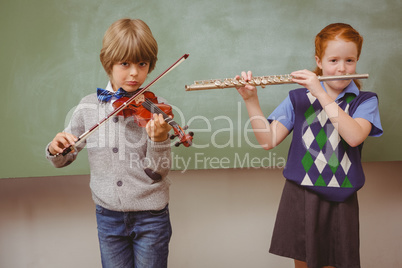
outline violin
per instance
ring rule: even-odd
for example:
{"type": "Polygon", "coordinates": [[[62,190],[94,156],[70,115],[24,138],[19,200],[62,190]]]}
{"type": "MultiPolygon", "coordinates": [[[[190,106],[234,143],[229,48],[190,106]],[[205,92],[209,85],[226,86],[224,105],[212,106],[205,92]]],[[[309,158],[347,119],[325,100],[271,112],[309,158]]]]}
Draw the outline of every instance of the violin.
{"type": "MultiPolygon", "coordinates": [[[[174,131],[174,134],[170,136],[170,139],[179,138],[179,141],[174,144],[177,148],[181,143],[186,147],[191,146],[194,134],[192,131],[187,134],[183,131],[189,127],[187,126],[181,129],[180,125],[173,120],[174,115],[173,115],[171,106],[163,103],[159,103],[157,98],[154,93],[150,91],[146,91],[141,95],[134,101],[129,104],[122,110],[115,115],[125,116],[123,117],[126,118],[132,116],[134,117],[134,122],[138,124],[141,127],[145,127],[149,121],[153,118],[153,113],[162,114],[165,121],[170,125],[171,125],[174,131]]],[[[117,109],[128,101],[129,97],[121,97],[112,104],[113,108],[117,109]]]]}
{"type": "MultiPolygon", "coordinates": [[[[76,141],[74,146],[70,146],[64,149],[62,153],[63,156],[74,150],[76,146],[77,146],[87,139],[92,133],[105,123],[112,117],[121,112],[123,113],[130,113],[128,112],[122,112],[124,109],[134,101],[142,94],[147,91],[147,90],[164,76],[184,61],[190,54],[185,54],[176,61],[176,62],[163,72],[156,78],[143,88],[137,91],[133,96],[128,99],[117,108],[111,113],[98,123],[85,132],[79,136],[77,141],[76,141]]],[[[174,128],[175,133],[179,138],[184,140],[180,140],[184,145],[189,144],[192,139],[192,135],[185,135],[183,129],[179,127],[174,128]]],[[[151,102],[150,109],[157,109],[153,106],[157,106],[151,102]]],[[[166,121],[171,117],[163,115],[166,121]]],[[[160,109],[163,112],[157,112],[163,114],[164,112],[160,109]]]]}

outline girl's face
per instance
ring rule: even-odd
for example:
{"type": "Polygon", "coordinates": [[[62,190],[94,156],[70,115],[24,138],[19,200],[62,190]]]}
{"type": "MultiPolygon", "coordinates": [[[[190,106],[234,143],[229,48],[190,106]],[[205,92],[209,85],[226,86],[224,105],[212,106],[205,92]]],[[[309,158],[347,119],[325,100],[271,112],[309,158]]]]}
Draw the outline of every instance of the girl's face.
{"type": "MultiPolygon", "coordinates": [[[[341,39],[338,39],[327,42],[327,47],[321,60],[316,55],[316,62],[318,67],[322,70],[323,76],[343,75],[348,74],[354,74],[356,70],[356,67],[358,59],[358,52],[356,44],[352,42],[347,42],[341,39]]],[[[327,89],[337,91],[343,91],[349,84],[352,80],[340,80],[336,81],[328,81],[324,82],[327,89]]]]}
{"type": "Polygon", "coordinates": [[[126,62],[116,62],[112,68],[112,72],[110,76],[110,80],[114,91],[116,91],[120,88],[122,88],[128,92],[134,92],[143,84],[147,77],[149,68],[149,62],[140,62],[136,63],[126,62]]]}

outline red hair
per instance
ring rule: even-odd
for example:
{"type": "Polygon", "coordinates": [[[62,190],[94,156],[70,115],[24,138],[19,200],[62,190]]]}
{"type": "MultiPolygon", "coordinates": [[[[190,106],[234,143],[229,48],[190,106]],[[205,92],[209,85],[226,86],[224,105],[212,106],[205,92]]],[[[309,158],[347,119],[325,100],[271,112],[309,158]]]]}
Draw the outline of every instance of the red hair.
{"type": "MultiPolygon", "coordinates": [[[[353,27],[348,24],[342,23],[335,23],[327,26],[318,33],[315,39],[315,54],[320,60],[323,57],[329,41],[335,40],[339,38],[345,41],[355,43],[357,47],[357,59],[359,59],[362,48],[363,38],[353,27]]],[[[322,75],[322,70],[318,67],[313,71],[317,75],[322,75]]],[[[360,81],[354,80],[354,81],[360,90],[360,81]]]]}

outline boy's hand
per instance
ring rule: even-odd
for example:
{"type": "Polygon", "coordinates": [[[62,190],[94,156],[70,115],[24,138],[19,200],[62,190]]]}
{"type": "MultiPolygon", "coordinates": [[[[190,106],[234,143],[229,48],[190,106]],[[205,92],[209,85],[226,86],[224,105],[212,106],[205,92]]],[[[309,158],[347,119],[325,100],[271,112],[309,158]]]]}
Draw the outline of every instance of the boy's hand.
{"type": "Polygon", "coordinates": [[[75,145],[75,141],[79,140],[78,139],[77,137],[72,134],[64,132],[61,132],[57,134],[50,144],[49,148],[49,152],[53,155],[55,155],[59,153],[62,153],[64,149],[72,145],[75,145]]]}
{"type": "Polygon", "coordinates": [[[160,142],[165,141],[168,137],[168,133],[172,128],[164,119],[162,114],[153,114],[153,118],[147,123],[146,128],[147,133],[151,140],[155,142],[160,142]]]}

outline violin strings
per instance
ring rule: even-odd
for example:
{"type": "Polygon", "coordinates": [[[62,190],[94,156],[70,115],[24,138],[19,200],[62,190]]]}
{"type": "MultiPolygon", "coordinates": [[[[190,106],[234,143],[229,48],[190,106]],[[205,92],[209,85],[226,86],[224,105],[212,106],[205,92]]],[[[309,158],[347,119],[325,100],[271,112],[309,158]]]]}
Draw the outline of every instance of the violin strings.
{"type": "Polygon", "coordinates": [[[149,99],[146,99],[144,103],[143,102],[143,106],[152,112],[156,111],[156,112],[164,114],[164,113],[158,106],[154,105],[153,104],[149,99]]]}
{"type": "Polygon", "coordinates": [[[172,125],[172,124],[176,125],[177,123],[165,113],[157,106],[151,101],[148,99],[146,99],[143,103],[142,105],[148,110],[152,113],[158,113],[162,114],[166,122],[172,125]]]}

